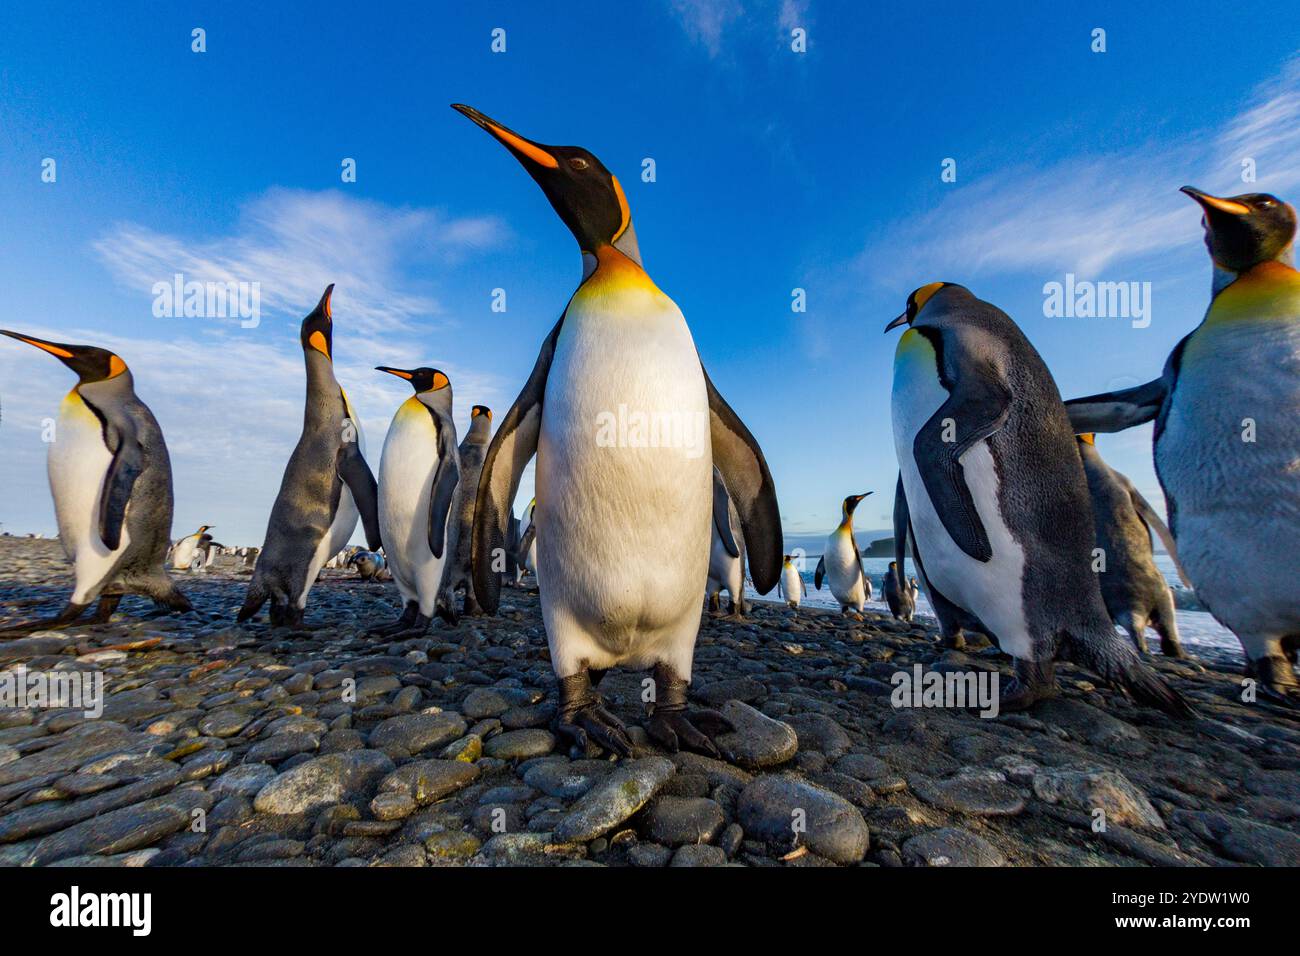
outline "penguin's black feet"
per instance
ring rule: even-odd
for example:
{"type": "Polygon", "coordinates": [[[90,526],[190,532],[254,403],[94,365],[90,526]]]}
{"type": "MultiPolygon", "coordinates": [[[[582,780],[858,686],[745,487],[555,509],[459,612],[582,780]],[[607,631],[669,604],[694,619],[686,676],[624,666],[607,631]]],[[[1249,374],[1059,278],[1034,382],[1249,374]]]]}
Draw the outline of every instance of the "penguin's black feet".
{"type": "Polygon", "coordinates": [[[367,630],[366,635],[370,637],[385,637],[402,630],[409,629],[418,615],[418,603],[414,601],[408,601],[404,607],[401,615],[397,620],[388,624],[376,626],[367,630]]]}
{"type": "Polygon", "coordinates": [[[1297,681],[1294,667],[1284,654],[1263,656],[1250,662],[1246,670],[1247,676],[1253,676],[1257,679],[1259,694],[1270,702],[1290,707],[1300,707],[1300,685],[1297,681]]]}
{"type": "Polygon", "coordinates": [[[450,596],[444,599],[439,599],[435,605],[435,614],[449,626],[454,628],[458,623],[458,616],[455,610],[454,601],[454,597],[450,596]]]}
{"type": "Polygon", "coordinates": [[[92,619],[92,623],[97,624],[107,624],[121,602],[123,595],[105,595],[101,596],[97,609],[92,619]]]}
{"type": "Polygon", "coordinates": [[[388,633],[386,637],[390,640],[408,640],[426,636],[433,619],[417,613],[408,627],[388,633]]]}
{"type": "Polygon", "coordinates": [[[735,730],[734,726],[717,711],[705,709],[697,710],[687,715],[687,696],[688,682],[678,676],[666,664],[660,663],[653,668],[655,699],[648,707],[648,718],[644,726],[650,737],[670,752],[677,752],[683,748],[703,753],[717,759],[723,759],[711,737],[735,730]]]}
{"type": "Polygon", "coordinates": [[[950,633],[945,633],[941,634],[941,645],[948,649],[962,651],[966,649],[967,645],[965,638],[964,631],[959,629],[950,633]]]}
{"type": "Polygon", "coordinates": [[[601,748],[624,757],[632,757],[635,749],[624,724],[605,708],[603,700],[594,690],[588,673],[584,671],[559,680],[560,702],[553,725],[556,734],[571,741],[588,756],[595,756],[595,750],[601,748]]]}
{"type": "Polygon", "coordinates": [[[1015,663],[1016,676],[1000,690],[999,710],[1003,712],[1013,712],[1025,710],[1036,703],[1059,695],[1059,687],[1056,681],[1054,661],[1024,661],[1017,659],[1015,663]]]}
{"type": "Polygon", "coordinates": [[[89,604],[77,604],[68,602],[58,615],[51,618],[34,620],[23,622],[0,629],[0,634],[10,634],[14,635],[42,630],[57,630],[70,626],[75,623],[89,606],[89,604]]]}

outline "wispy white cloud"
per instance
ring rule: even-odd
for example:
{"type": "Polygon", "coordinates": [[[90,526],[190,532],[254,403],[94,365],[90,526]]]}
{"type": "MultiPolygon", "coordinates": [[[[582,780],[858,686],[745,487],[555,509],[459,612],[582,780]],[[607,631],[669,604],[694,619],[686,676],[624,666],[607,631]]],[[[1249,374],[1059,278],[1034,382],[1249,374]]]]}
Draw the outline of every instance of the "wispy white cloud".
{"type": "Polygon", "coordinates": [[[1113,262],[1156,255],[1187,246],[1188,201],[1175,188],[1187,182],[1227,194],[1270,190],[1284,193],[1300,185],[1300,168],[1293,159],[1300,151],[1300,60],[1288,61],[1277,78],[1255,89],[1242,112],[1220,130],[1200,131],[1102,157],[1066,157],[1049,163],[1008,168],[956,186],[927,213],[884,226],[868,242],[856,260],[856,272],[893,288],[923,273],[928,276],[971,276],[1047,269],[1095,276],[1113,262]],[[1258,182],[1242,183],[1242,159],[1255,159],[1258,182]]]}
{"type": "MultiPolygon", "coordinates": [[[[697,0],[669,0],[669,9],[688,39],[704,49],[711,59],[733,62],[739,43],[728,41],[733,37],[745,37],[745,44],[751,44],[754,33],[766,32],[769,38],[775,28],[788,43],[789,32],[796,27],[809,28],[810,0],[697,0]]],[[[788,52],[784,45],[772,45],[769,51],[774,54],[788,52]]]]}
{"type": "Polygon", "coordinates": [[[718,57],[722,51],[724,31],[744,15],[745,10],[740,0],[670,0],[670,9],[689,38],[705,48],[711,57],[718,57]]]}

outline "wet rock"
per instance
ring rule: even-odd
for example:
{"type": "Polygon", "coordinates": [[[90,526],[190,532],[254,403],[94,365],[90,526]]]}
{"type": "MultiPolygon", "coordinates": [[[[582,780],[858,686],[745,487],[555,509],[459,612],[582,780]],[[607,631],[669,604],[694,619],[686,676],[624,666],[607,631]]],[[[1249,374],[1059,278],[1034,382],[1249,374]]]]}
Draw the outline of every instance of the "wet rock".
{"type": "Polygon", "coordinates": [[[417,808],[417,802],[410,794],[402,792],[380,792],[371,800],[370,809],[376,819],[386,821],[403,819],[411,815],[417,808]]]}
{"type": "Polygon", "coordinates": [[[1285,866],[1292,867],[1300,865],[1300,837],[1293,832],[1269,825],[1216,812],[1177,810],[1172,817],[1173,822],[1188,829],[1206,842],[1217,847],[1227,858],[1240,862],[1265,866],[1285,866]]]}
{"type": "Polygon", "coordinates": [[[852,745],[852,740],[844,729],[832,719],[822,714],[808,713],[791,716],[785,722],[796,731],[799,749],[819,752],[829,759],[834,760],[845,754],[852,745]]]}
{"type": "Polygon", "coordinates": [[[978,816],[1012,816],[1021,813],[1025,807],[1025,800],[1016,789],[999,780],[968,776],[959,776],[945,780],[935,780],[918,775],[912,775],[907,778],[908,785],[919,798],[932,806],[946,811],[978,816]]]}
{"type": "Polygon", "coordinates": [[[385,755],[371,749],[314,758],[276,777],[258,792],[252,804],[259,813],[290,814],[304,813],[323,806],[369,795],[379,779],[393,770],[393,762],[385,755]]]}
{"type": "Polygon", "coordinates": [[[746,704],[733,700],[724,704],[720,711],[735,729],[717,736],[714,742],[729,761],[751,770],[778,765],[793,758],[798,748],[798,739],[793,728],[787,724],[769,717],[746,704]]]}
{"type": "Polygon", "coordinates": [[[523,775],[524,783],[540,792],[566,800],[572,800],[585,793],[600,780],[611,772],[612,766],[608,761],[582,760],[576,761],[558,760],[550,760],[531,765],[523,775]]]}
{"type": "Polygon", "coordinates": [[[722,809],[714,800],[696,797],[658,796],[647,809],[644,825],[647,837],[652,841],[674,847],[697,843],[711,843],[726,821],[722,809]]]}
{"type": "Polygon", "coordinates": [[[499,717],[511,708],[510,702],[498,692],[489,688],[477,688],[467,695],[461,705],[461,709],[467,719],[472,720],[499,717]]]}
{"type": "Polygon", "coordinates": [[[943,828],[909,838],[902,846],[902,856],[909,865],[924,866],[996,867],[1006,865],[1006,859],[998,849],[977,835],[965,830],[954,828],[943,828]]]}
{"type": "Polygon", "coordinates": [[[1164,823],[1146,795],[1119,772],[1096,768],[1046,768],[1034,775],[1032,784],[1035,795],[1046,803],[1058,804],[1089,814],[1098,809],[1104,811],[1107,824],[1165,829],[1164,823]]]}
{"type": "Polygon", "coordinates": [[[317,750],[320,745],[320,737],[315,734],[298,732],[276,734],[265,740],[255,743],[245,754],[245,762],[274,764],[301,753],[317,750]]]}
{"type": "Polygon", "coordinates": [[[487,740],[484,745],[484,752],[487,756],[504,760],[524,760],[548,754],[554,750],[556,742],[554,735],[548,731],[539,729],[521,729],[505,732],[487,740]]]}
{"type": "Polygon", "coordinates": [[[468,785],[478,778],[480,770],[476,764],[453,760],[425,760],[409,763],[390,773],[379,783],[380,793],[398,793],[409,797],[421,805],[434,802],[468,785]]]}
{"type": "Polygon", "coordinates": [[[444,745],[464,735],[467,725],[464,718],[456,712],[446,711],[432,714],[412,714],[393,717],[383,721],[370,732],[368,743],[371,748],[382,750],[388,753],[410,756],[444,745]]]}
{"type": "Polygon", "coordinates": [[[564,843],[585,842],[600,836],[632,815],[649,801],[663,784],[676,770],[672,762],[662,757],[649,757],[644,759],[625,761],[577,801],[556,827],[554,833],[556,840],[564,843]]]}
{"type": "Polygon", "coordinates": [[[679,847],[672,857],[670,867],[700,867],[723,866],[728,862],[725,853],[717,847],[705,844],[688,844],[679,847]]]}
{"type": "Polygon", "coordinates": [[[230,795],[253,797],[276,776],[276,770],[267,764],[247,763],[229,769],[216,778],[209,784],[208,789],[217,798],[230,795]]]}
{"type": "Polygon", "coordinates": [[[182,789],[168,794],[115,810],[83,821],[40,840],[25,861],[30,865],[43,865],[68,857],[89,854],[117,854],[147,846],[189,825],[196,810],[208,811],[213,803],[211,795],[198,790],[182,789]]]}
{"type": "Polygon", "coordinates": [[[634,866],[644,868],[661,868],[668,865],[673,856],[673,851],[669,848],[655,843],[640,843],[631,847],[628,852],[629,863],[634,866]]]}
{"type": "Polygon", "coordinates": [[[770,774],[757,777],[740,795],[736,811],[739,822],[748,836],[766,842],[785,853],[803,844],[818,855],[839,863],[853,863],[863,858],[869,846],[869,831],[859,810],[841,797],[796,777],[785,775],[770,774]]]}

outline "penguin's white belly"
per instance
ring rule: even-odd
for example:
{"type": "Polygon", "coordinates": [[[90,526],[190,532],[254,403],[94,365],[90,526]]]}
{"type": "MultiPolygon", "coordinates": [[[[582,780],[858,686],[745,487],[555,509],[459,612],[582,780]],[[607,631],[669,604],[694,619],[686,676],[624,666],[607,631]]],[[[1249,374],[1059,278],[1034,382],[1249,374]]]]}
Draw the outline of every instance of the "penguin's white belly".
{"type": "Polygon", "coordinates": [[[130,536],[124,521],[119,548],[110,552],[99,535],[99,510],[104,479],[113,457],[104,444],[100,421],[74,390],[63,400],[56,425],[55,440],[49,447],[47,465],[61,543],[74,568],[75,582],[72,602],[80,604],[89,603],[108,580],[129,544],[130,536]]]}
{"type": "Polygon", "coordinates": [[[913,450],[914,437],[949,396],[939,381],[933,348],[916,332],[909,329],[900,345],[895,364],[892,407],[895,443],[915,539],[928,581],[949,600],[978,617],[993,633],[1003,651],[1017,658],[1032,659],[1033,639],[1029,633],[1023,603],[1024,552],[1003,520],[999,506],[996,467],[986,441],[977,442],[960,459],[976,510],[988,536],[993,556],[983,563],[963,552],[947,531],[928,495],[913,450]]]}
{"type": "MultiPolygon", "coordinates": [[[[325,563],[346,544],[354,532],[360,514],[345,482],[342,486],[337,508],[328,530],[319,541],[309,564],[302,591],[296,602],[298,608],[305,608],[308,595],[325,563]]],[[[356,440],[363,455],[365,451],[364,437],[360,422],[353,413],[349,402],[346,407],[356,432],[356,440]]]]}
{"type": "Polygon", "coordinates": [[[400,408],[391,425],[383,449],[379,475],[378,507],[381,533],[389,567],[404,599],[418,601],[421,615],[432,616],[446,559],[445,530],[443,557],[434,558],[428,542],[428,521],[433,479],[439,463],[436,429],[428,410],[413,397],[400,408]]]}
{"type": "Polygon", "coordinates": [[[180,540],[173,549],[171,564],[173,569],[184,570],[189,570],[192,563],[199,538],[199,535],[192,535],[180,540]]]}
{"type": "Polygon", "coordinates": [[[606,279],[603,291],[576,294],[569,306],[547,381],[537,460],[538,519],[545,531],[537,536],[537,572],[542,604],[557,674],[573,673],[584,662],[597,668],[625,664],[638,668],[665,659],[687,680],[707,575],[712,502],[712,464],[707,395],[698,355],[681,312],[663,293],[618,288],[618,279],[606,279]]]}
{"type": "Polygon", "coordinates": [[[1155,464],[1171,507],[1172,524],[1182,564],[1206,605],[1243,640],[1300,633],[1300,607],[1296,583],[1300,576],[1300,350],[1300,321],[1234,319],[1201,327],[1188,343],[1162,431],[1155,445],[1155,464]]]}
{"type": "Polygon", "coordinates": [[[852,535],[836,530],[828,538],[824,553],[825,571],[831,592],[841,604],[862,610],[866,597],[855,543],[852,535]]]}
{"type": "Polygon", "coordinates": [[[798,571],[791,565],[787,565],[783,568],[781,580],[782,596],[787,602],[797,605],[800,603],[802,595],[802,582],[798,571]]]}
{"type": "Polygon", "coordinates": [[[730,591],[733,598],[741,597],[731,589],[738,586],[737,581],[743,581],[743,571],[740,558],[732,556],[726,549],[721,540],[715,533],[712,537],[710,548],[709,580],[730,591]]]}

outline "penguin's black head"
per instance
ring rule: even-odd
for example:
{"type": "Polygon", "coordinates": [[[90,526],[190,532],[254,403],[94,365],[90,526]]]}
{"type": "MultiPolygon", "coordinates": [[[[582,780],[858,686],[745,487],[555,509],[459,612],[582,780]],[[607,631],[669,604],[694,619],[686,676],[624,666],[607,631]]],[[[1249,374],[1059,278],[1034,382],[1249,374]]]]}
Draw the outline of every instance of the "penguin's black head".
{"type": "Polygon", "coordinates": [[[79,376],[79,384],[88,384],[114,378],[129,370],[123,360],[111,351],[91,346],[63,344],[51,342],[8,330],[0,330],[3,334],[41,349],[58,358],[79,376]]]}
{"type": "Polygon", "coordinates": [[[846,497],[842,503],[843,514],[845,518],[852,516],[861,499],[862,500],[874,492],[869,492],[859,495],[851,495],[846,497]]]}
{"type": "Polygon", "coordinates": [[[792,555],[786,553],[783,557],[783,563],[790,563],[792,559],[792,555]]]}
{"type": "Polygon", "coordinates": [[[449,380],[446,375],[439,370],[427,367],[423,367],[412,369],[403,369],[380,366],[375,369],[408,380],[416,394],[440,390],[449,386],[449,380]]]}
{"type": "Polygon", "coordinates": [[[300,330],[300,341],[304,350],[314,350],[319,352],[332,362],[332,318],[331,299],[334,285],[332,282],[325,290],[317,306],[302,322],[300,330]]]}
{"type": "Polygon", "coordinates": [[[492,412],[489,407],[482,405],[473,405],[471,411],[471,420],[485,415],[487,421],[490,423],[492,419],[492,412]]]}
{"type": "Polygon", "coordinates": [[[905,311],[887,324],[884,331],[888,332],[903,324],[912,325],[920,311],[936,292],[954,284],[947,282],[933,282],[920,287],[913,291],[908,297],[905,311]]]}
{"type": "Polygon", "coordinates": [[[1228,198],[1215,197],[1189,186],[1180,189],[1202,206],[1206,246],[1214,262],[1222,268],[1232,272],[1241,273],[1262,262],[1277,260],[1291,244],[1296,234],[1297,218],[1295,210],[1288,204],[1269,194],[1246,194],[1228,198]]]}
{"type": "Polygon", "coordinates": [[[453,108],[490,133],[510,151],[543,190],[554,209],[576,238],[581,249],[594,255],[600,247],[613,244],[627,231],[631,221],[630,209],[620,183],[595,156],[581,147],[544,145],[528,140],[469,106],[454,103],[453,108]]]}

